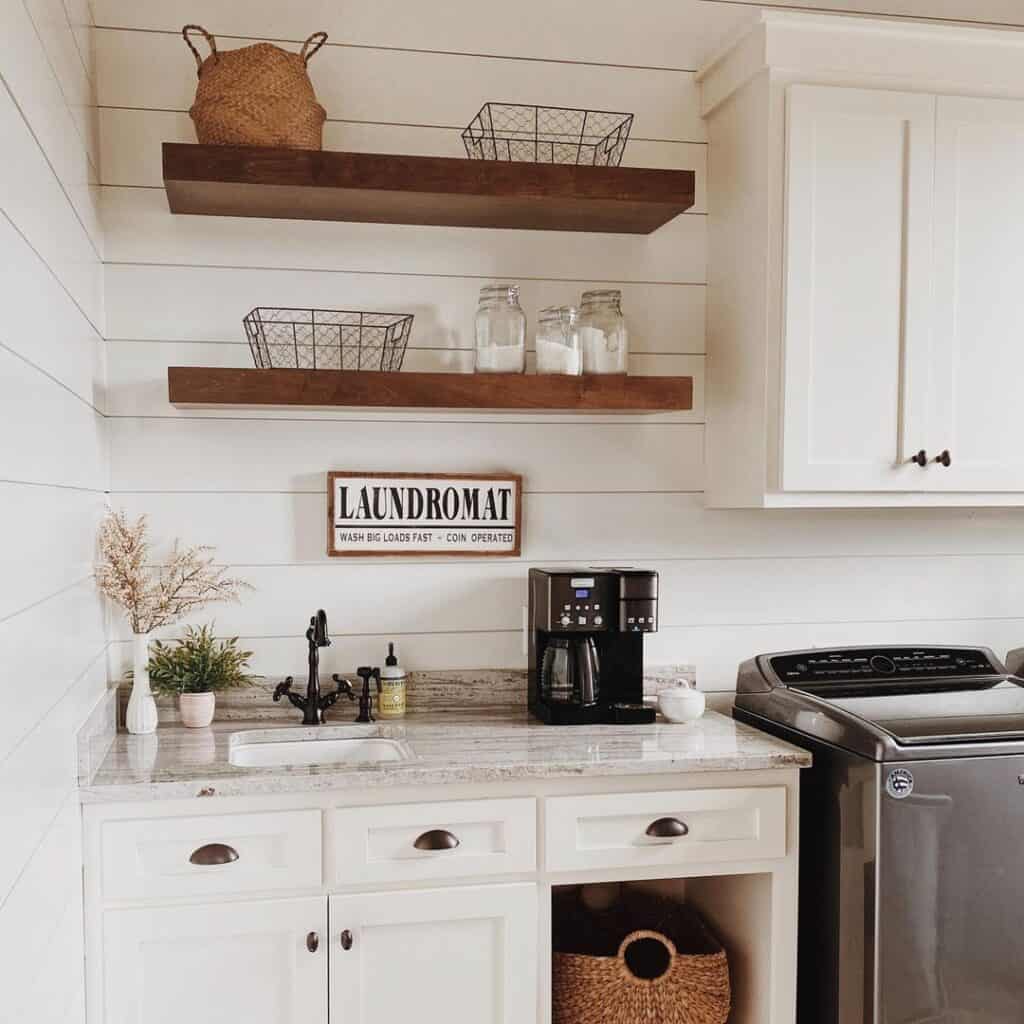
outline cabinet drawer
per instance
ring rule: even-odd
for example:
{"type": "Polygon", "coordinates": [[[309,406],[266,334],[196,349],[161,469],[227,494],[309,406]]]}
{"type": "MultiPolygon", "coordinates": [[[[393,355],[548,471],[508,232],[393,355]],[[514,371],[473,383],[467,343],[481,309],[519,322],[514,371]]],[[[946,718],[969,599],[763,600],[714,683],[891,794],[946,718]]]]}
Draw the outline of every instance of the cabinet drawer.
{"type": "Polygon", "coordinates": [[[353,884],[413,881],[534,871],[536,867],[536,804],[532,798],[498,800],[462,801],[337,809],[332,814],[332,884],[353,884]]]}
{"type": "Polygon", "coordinates": [[[102,878],[104,899],[165,898],[243,893],[320,886],[322,878],[321,812],[317,809],[263,813],[241,814],[216,814],[184,818],[108,821],[102,827],[102,878]]]}
{"type": "Polygon", "coordinates": [[[722,862],[780,857],[786,854],[786,791],[784,787],[713,789],[549,798],[545,805],[547,870],[556,871],[582,870],[598,868],[722,862]]]}

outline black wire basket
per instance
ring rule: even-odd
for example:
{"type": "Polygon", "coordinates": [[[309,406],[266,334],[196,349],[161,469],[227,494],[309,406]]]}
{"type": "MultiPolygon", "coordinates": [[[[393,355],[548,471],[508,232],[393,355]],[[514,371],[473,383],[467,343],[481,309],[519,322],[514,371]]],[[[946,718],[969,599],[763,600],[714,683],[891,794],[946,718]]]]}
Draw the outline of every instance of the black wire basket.
{"type": "Polygon", "coordinates": [[[414,317],[409,314],[330,310],[257,307],[242,319],[255,365],[260,368],[283,368],[376,371],[399,371],[402,365],[414,317]]]}
{"type": "Polygon", "coordinates": [[[566,108],[487,102],[461,134],[469,159],[487,160],[618,166],[621,162],[633,120],[633,114],[566,108]]]}

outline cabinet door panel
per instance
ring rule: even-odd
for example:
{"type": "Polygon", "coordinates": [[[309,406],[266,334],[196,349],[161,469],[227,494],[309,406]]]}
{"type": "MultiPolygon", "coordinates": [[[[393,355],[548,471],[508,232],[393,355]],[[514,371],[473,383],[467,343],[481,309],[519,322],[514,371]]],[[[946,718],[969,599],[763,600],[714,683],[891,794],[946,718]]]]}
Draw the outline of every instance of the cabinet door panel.
{"type": "Polygon", "coordinates": [[[794,85],[787,100],[786,287],[784,335],[782,488],[786,490],[920,490],[923,472],[906,458],[926,443],[931,305],[931,245],[935,98],[926,95],[829,87],[794,85]]]}
{"type": "Polygon", "coordinates": [[[1024,101],[939,97],[937,127],[935,238],[936,291],[936,424],[927,443],[931,454],[950,450],[951,466],[931,465],[928,483],[933,490],[1024,491],[1024,452],[1018,399],[1024,375],[1024,194],[1020,181],[1024,160],[1024,101]]]}
{"type": "Polygon", "coordinates": [[[332,1021],[336,1024],[388,1024],[411,1019],[426,1024],[521,1024],[537,1017],[537,888],[530,883],[441,890],[426,890],[331,897],[330,906],[331,936],[330,988],[332,1021]],[[345,950],[340,942],[343,930],[351,933],[351,947],[345,950]]]}
{"type": "Polygon", "coordinates": [[[243,1021],[250,1024],[327,1024],[327,900],[317,898],[107,911],[103,920],[105,1024],[222,1024],[226,1021],[243,1021]],[[315,953],[307,948],[307,934],[316,931],[321,941],[315,953]]]}

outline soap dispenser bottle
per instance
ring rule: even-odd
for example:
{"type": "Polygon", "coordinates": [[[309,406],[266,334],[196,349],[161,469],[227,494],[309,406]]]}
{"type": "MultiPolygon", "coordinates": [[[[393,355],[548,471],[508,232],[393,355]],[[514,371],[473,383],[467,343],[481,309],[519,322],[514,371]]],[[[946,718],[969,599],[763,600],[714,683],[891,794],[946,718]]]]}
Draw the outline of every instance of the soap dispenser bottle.
{"type": "Polygon", "coordinates": [[[406,710],[406,675],[403,669],[399,666],[393,643],[389,643],[386,661],[380,676],[379,706],[378,711],[380,719],[391,719],[404,717],[406,710]]]}

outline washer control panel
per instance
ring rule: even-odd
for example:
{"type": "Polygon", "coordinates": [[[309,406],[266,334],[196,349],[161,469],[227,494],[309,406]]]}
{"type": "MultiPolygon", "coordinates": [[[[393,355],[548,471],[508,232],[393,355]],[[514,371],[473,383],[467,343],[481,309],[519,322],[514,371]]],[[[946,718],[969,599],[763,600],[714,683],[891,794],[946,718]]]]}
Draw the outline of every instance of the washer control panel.
{"type": "Polygon", "coordinates": [[[777,655],[770,657],[771,668],[782,683],[792,685],[811,683],[916,680],[957,677],[998,676],[1004,674],[1002,667],[994,663],[985,649],[929,647],[864,647],[844,649],[821,649],[777,655]]]}

